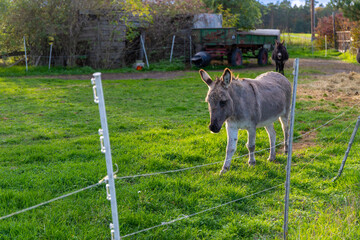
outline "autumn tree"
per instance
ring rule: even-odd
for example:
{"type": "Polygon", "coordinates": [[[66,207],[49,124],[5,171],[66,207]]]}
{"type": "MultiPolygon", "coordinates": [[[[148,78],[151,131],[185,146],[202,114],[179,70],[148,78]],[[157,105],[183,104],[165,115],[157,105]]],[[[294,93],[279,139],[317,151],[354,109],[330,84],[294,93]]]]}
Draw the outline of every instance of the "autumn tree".
{"type": "MultiPolygon", "coordinates": [[[[324,17],[320,19],[316,28],[315,31],[318,35],[316,40],[315,43],[317,47],[323,49],[325,45],[325,34],[327,37],[327,43],[329,47],[335,47],[333,36],[333,17],[331,16],[327,16],[329,17],[324,17]]],[[[336,31],[349,31],[354,24],[354,23],[349,20],[348,18],[344,17],[342,13],[338,13],[336,14],[335,15],[335,21],[336,31]]]]}

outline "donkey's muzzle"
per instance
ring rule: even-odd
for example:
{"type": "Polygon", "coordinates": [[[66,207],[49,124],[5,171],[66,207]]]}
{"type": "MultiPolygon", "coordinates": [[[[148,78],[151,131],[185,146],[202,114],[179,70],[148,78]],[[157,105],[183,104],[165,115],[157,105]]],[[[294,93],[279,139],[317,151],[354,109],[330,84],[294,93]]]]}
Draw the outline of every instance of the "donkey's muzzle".
{"type": "Polygon", "coordinates": [[[210,131],[214,133],[218,133],[221,129],[221,125],[219,126],[216,124],[210,124],[209,127],[210,131]]]}

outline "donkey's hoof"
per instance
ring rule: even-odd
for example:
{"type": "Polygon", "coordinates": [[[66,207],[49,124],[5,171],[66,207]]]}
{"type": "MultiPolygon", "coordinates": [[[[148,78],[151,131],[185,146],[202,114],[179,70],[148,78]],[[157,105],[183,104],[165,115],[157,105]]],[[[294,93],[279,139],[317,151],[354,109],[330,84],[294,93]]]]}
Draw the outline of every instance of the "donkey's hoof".
{"type": "Polygon", "coordinates": [[[248,165],[251,166],[255,166],[256,165],[256,161],[248,161],[248,165]]]}
{"type": "Polygon", "coordinates": [[[269,157],[267,160],[271,162],[273,162],[277,159],[274,157],[274,158],[269,157]]]}
{"type": "Polygon", "coordinates": [[[226,169],[221,169],[220,174],[220,176],[225,174],[227,171],[226,169]]]}
{"type": "Polygon", "coordinates": [[[220,172],[220,175],[222,175],[228,171],[229,171],[229,168],[223,167],[220,172]]]}

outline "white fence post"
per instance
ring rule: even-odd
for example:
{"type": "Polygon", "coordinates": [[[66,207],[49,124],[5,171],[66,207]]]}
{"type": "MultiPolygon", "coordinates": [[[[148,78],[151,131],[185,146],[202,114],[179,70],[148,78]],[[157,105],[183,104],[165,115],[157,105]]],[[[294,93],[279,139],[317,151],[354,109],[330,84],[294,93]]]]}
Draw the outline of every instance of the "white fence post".
{"type": "Polygon", "coordinates": [[[173,35],[172,45],[171,49],[170,62],[171,64],[172,61],[173,51],[175,39],[175,35],[173,35]]]}
{"type": "Polygon", "coordinates": [[[290,124],[288,140],[288,152],[287,161],[286,172],[285,193],[285,207],[284,216],[283,239],[287,239],[288,231],[288,218],[289,204],[290,182],[290,173],[291,169],[292,151],[293,134],[294,122],[295,110],[296,96],[297,84],[298,74],[299,62],[299,58],[296,58],[294,62],[294,76],[293,87],[292,102],[291,107],[290,124]]]}
{"type": "Polygon", "coordinates": [[[189,38],[190,46],[190,55],[189,62],[190,60],[190,65],[192,65],[191,59],[192,57],[192,38],[190,34],[189,38]]]}
{"type": "Polygon", "coordinates": [[[140,40],[142,45],[143,51],[145,55],[146,62],[148,69],[149,67],[149,65],[147,56],[145,47],[144,42],[142,35],[140,35],[140,40]]]}
{"type": "Polygon", "coordinates": [[[25,57],[26,67],[26,71],[28,71],[28,67],[27,56],[26,43],[26,39],[24,35],[23,40],[24,38],[24,43],[25,57]]]}
{"type": "Polygon", "coordinates": [[[359,127],[360,121],[360,115],[358,118],[352,134],[349,142],[348,147],[345,153],[345,155],[342,161],[342,163],[338,172],[338,175],[335,177],[334,177],[332,181],[334,181],[341,176],[342,172],[346,162],[347,158],[352,146],[352,144],[354,140],[356,134],[359,127]]]}
{"type": "Polygon", "coordinates": [[[51,42],[50,46],[50,50],[49,61],[49,65],[48,69],[50,70],[51,64],[52,50],[52,47],[53,45],[51,42]]]}
{"type": "Polygon", "coordinates": [[[120,240],[119,222],[118,218],[117,203],[116,198],[114,176],[113,169],[111,152],[109,136],[107,122],[105,105],[102,86],[101,77],[101,73],[94,73],[91,81],[93,85],[94,101],[96,103],[99,105],[99,109],[101,124],[102,129],[99,129],[100,140],[101,148],[101,152],[105,154],[107,171],[106,184],[107,199],[111,201],[112,221],[110,225],[111,233],[111,239],[120,240]]]}

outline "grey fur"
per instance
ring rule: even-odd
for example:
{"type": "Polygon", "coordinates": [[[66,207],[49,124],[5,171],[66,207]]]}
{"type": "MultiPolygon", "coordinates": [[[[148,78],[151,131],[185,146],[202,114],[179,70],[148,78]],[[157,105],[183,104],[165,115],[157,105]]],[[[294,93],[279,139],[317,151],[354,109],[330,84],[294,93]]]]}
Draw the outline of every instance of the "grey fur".
{"type": "Polygon", "coordinates": [[[268,133],[270,142],[270,152],[269,161],[275,160],[275,148],[276,134],[273,126],[273,122],[279,119],[282,125],[285,141],[285,152],[287,152],[288,126],[288,119],[290,110],[291,94],[291,84],[282,74],[275,72],[268,72],[260,75],[254,79],[242,79],[234,78],[232,73],[229,69],[225,69],[223,75],[212,82],[210,77],[204,70],[200,70],[200,74],[203,81],[208,85],[209,89],[206,99],[209,105],[210,119],[209,129],[215,133],[219,132],[225,121],[228,136],[228,140],[225,161],[221,173],[225,173],[230,167],[231,159],[236,149],[237,137],[239,129],[244,129],[248,131],[248,138],[247,147],[249,151],[249,165],[255,165],[255,159],[254,155],[255,147],[255,138],[256,128],[261,127],[265,127],[268,133]]]}

